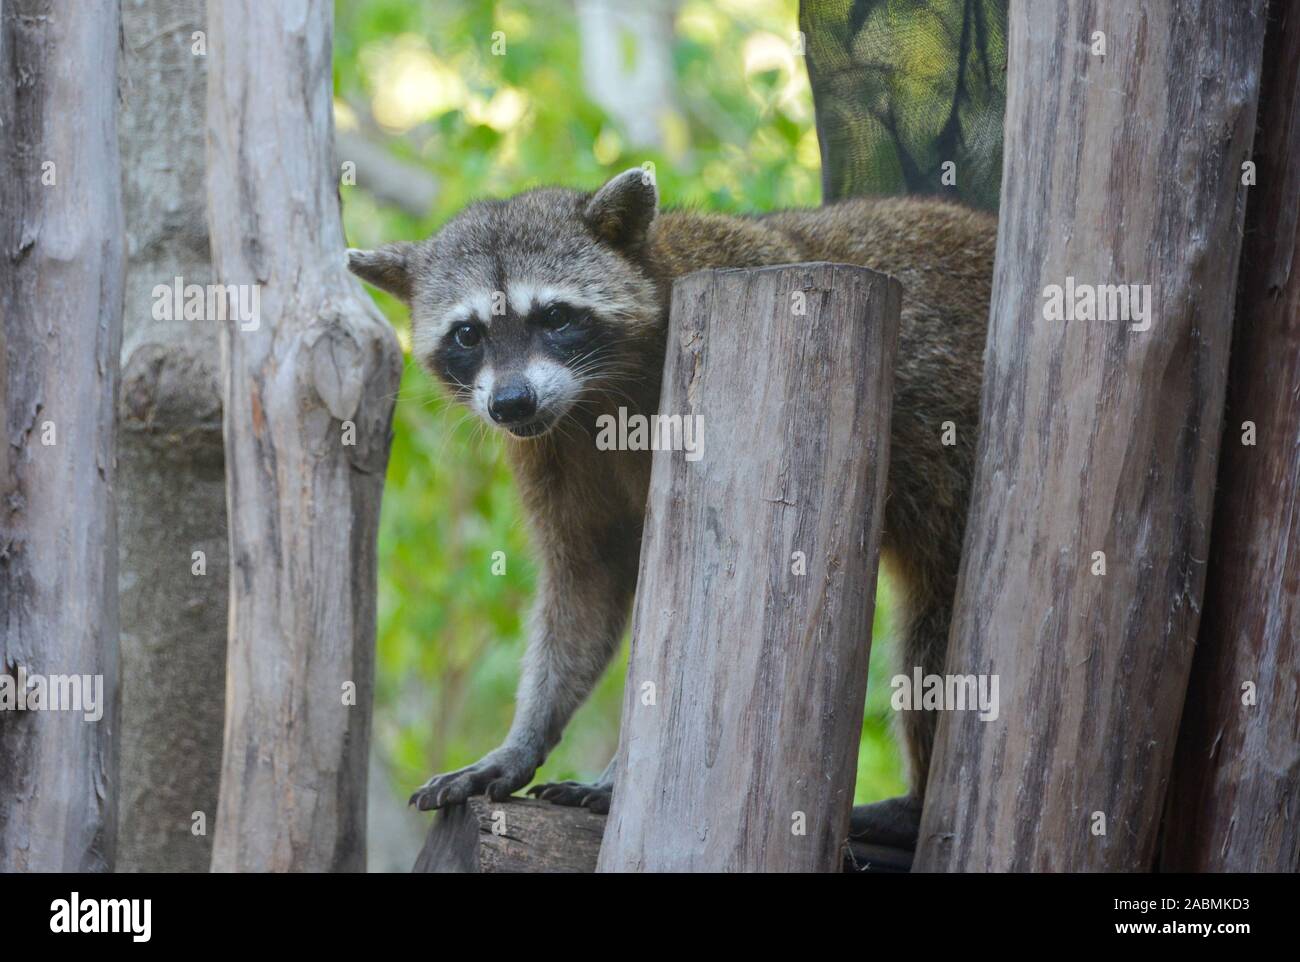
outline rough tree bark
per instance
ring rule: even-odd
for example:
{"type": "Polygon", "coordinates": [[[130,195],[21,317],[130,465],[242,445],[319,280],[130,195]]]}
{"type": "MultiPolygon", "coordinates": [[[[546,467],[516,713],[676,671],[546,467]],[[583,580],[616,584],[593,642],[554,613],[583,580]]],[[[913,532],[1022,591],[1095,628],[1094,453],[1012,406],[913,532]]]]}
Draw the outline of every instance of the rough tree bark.
{"type": "Polygon", "coordinates": [[[6,431],[0,451],[0,680],[14,700],[14,686],[33,676],[80,675],[90,679],[80,694],[94,696],[99,678],[99,720],[87,721],[85,710],[15,710],[11,700],[0,711],[0,871],[90,871],[112,869],[116,834],[118,657],[117,551],[113,497],[117,360],[121,334],[123,275],[121,185],[115,117],[119,16],[116,3],[83,5],[69,0],[5,0],[0,6],[0,333],[0,417],[6,431]]]}
{"type": "Polygon", "coordinates": [[[1266,42],[1256,145],[1257,181],[1249,190],[1222,456],[1219,471],[1204,611],[1171,781],[1161,863],[1166,871],[1300,872],[1300,522],[1296,504],[1300,484],[1300,11],[1274,2],[1266,42]],[[1254,444],[1246,445],[1247,421],[1254,423],[1254,444]],[[1255,686],[1248,703],[1243,684],[1255,686]]]}
{"type": "Polygon", "coordinates": [[[289,4],[225,0],[209,8],[208,209],[215,274],[226,285],[260,285],[260,319],[228,322],[222,330],[224,420],[231,550],[230,618],[224,756],[213,859],[213,870],[359,870],[364,868],[365,793],[373,674],[377,524],[401,362],[395,336],[345,269],[333,144],[331,69],[332,8],[328,0],[289,4]]]}
{"type": "Polygon", "coordinates": [[[205,209],[204,159],[206,55],[194,51],[192,34],[205,28],[204,0],[124,0],[122,5],[124,94],[119,122],[128,251],[119,430],[117,495],[122,649],[122,790],[117,869],[121,871],[208,871],[222,750],[228,561],[217,325],[210,321],[154,317],[155,287],[211,283],[205,209]],[[197,835],[191,830],[193,812],[203,812],[207,830],[197,835]]]}
{"type": "Polygon", "coordinates": [[[963,711],[941,717],[915,864],[917,870],[1146,870],[1150,865],[1195,640],[1205,568],[1245,192],[1239,174],[1252,140],[1264,24],[1263,1],[1230,5],[1204,0],[1136,5],[1116,0],[1013,3],[1002,203],[975,483],[952,630],[948,672],[1000,676],[1000,716],[990,723],[963,711]],[[1139,320],[1048,320],[1050,286],[1151,284],[1149,330],[1139,320]],[[1106,54],[1093,53],[1103,32],[1106,54]]]}
{"type": "Polygon", "coordinates": [[[702,457],[689,462],[681,451],[657,450],[650,484],[614,799],[599,859],[599,871],[839,871],[851,806],[865,690],[887,465],[893,365],[901,292],[897,281],[864,268],[818,264],[694,273],[674,284],[661,414],[703,418],[702,457]]]}

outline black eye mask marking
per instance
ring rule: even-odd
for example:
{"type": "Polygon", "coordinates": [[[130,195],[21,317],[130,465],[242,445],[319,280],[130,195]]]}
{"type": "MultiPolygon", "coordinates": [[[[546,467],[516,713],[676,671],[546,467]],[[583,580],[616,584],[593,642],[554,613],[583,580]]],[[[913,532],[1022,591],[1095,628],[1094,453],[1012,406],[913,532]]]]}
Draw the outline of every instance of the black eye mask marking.
{"type": "Polygon", "coordinates": [[[465,321],[452,326],[433,353],[430,364],[444,380],[455,389],[469,391],[483,361],[484,349],[484,330],[477,322],[465,321]]]}
{"type": "Polygon", "coordinates": [[[583,352],[590,351],[603,335],[602,327],[590,311],[564,302],[557,302],[534,309],[529,318],[530,325],[535,327],[544,343],[554,355],[564,360],[568,360],[583,352]]]}
{"type": "Polygon", "coordinates": [[[470,390],[483,365],[489,361],[505,363],[536,350],[575,370],[593,374],[612,359],[608,351],[618,340],[617,333],[591,310],[564,302],[536,306],[524,317],[502,318],[506,325],[498,330],[484,325],[476,318],[455,322],[446,332],[426,362],[453,390],[463,394],[470,390]]]}

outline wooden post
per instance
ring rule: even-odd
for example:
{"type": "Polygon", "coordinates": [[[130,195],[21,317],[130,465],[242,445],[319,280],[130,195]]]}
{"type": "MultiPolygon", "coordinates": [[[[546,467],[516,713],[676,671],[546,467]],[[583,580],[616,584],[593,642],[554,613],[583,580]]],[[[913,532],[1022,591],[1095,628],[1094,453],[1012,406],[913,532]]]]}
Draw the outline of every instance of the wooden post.
{"type": "Polygon", "coordinates": [[[512,798],[502,802],[492,802],[482,795],[469,799],[466,804],[435,812],[426,841],[412,871],[419,873],[587,873],[594,871],[607,817],[583,808],[569,808],[527,798],[512,798]]]}
{"type": "Polygon", "coordinates": [[[1171,0],[1160,4],[1042,0],[1013,3],[1003,192],[975,483],[950,642],[948,672],[999,678],[999,715],[989,722],[968,711],[942,713],[915,863],[916,870],[1149,870],[1195,641],[1203,585],[1245,192],[1240,176],[1252,139],[1264,22],[1263,1],[1226,5],[1213,0],[1171,0]],[[1087,285],[1126,285],[1127,310],[1116,291],[1095,288],[1094,319],[1087,319],[1087,285]],[[1053,304],[1074,310],[1058,320],[1053,304]]]}
{"type": "Polygon", "coordinates": [[[901,292],[897,281],[862,267],[814,264],[746,270],[705,271],[680,279],[674,287],[660,414],[699,421],[700,456],[659,449],[654,456],[620,744],[621,767],[598,865],[600,871],[839,871],[847,832],[865,687],[887,466],[893,365],[901,292]]]}
{"type": "Polygon", "coordinates": [[[119,119],[128,260],[121,360],[117,490],[122,677],[120,821],[117,872],[207,872],[211,862],[212,832],[194,833],[192,814],[216,815],[223,738],[228,594],[228,553],[220,384],[220,352],[217,326],[178,316],[156,318],[157,288],[175,283],[206,285],[212,280],[205,212],[205,97],[207,57],[194,54],[194,31],[205,30],[205,0],[139,0],[122,4],[122,97],[119,119]]]}
{"type": "Polygon", "coordinates": [[[231,560],[226,719],[223,765],[213,859],[213,870],[308,871],[364,869],[365,793],[372,690],[376,579],[376,534],[401,358],[391,330],[345,270],[333,152],[330,55],[333,6],[326,0],[293,4],[225,0],[209,5],[208,202],[215,275],[251,301],[251,290],[260,297],[259,317],[230,320],[223,328],[223,393],[231,560]]]}
{"type": "Polygon", "coordinates": [[[1295,681],[1300,677],[1300,513],[1295,510],[1300,484],[1300,15],[1275,2],[1266,41],[1255,157],[1257,182],[1249,190],[1222,456],[1219,471],[1204,610],[1170,787],[1161,863],[1166,871],[1300,872],[1300,714],[1295,681]]]}
{"type": "Polygon", "coordinates": [[[124,260],[120,170],[116,125],[119,15],[116,3],[81,4],[70,0],[3,0],[0,9],[0,418],[0,686],[0,872],[71,872],[112,870],[116,835],[118,656],[117,549],[113,489],[118,353],[121,335],[124,260]]]}
{"type": "MultiPolygon", "coordinates": [[[[462,805],[436,811],[412,871],[416,873],[462,874],[469,873],[587,873],[595,871],[607,817],[584,808],[564,807],[532,799],[516,797],[494,803],[479,795],[462,805]]],[[[852,873],[893,874],[909,871],[912,858],[911,852],[848,840],[841,870],[852,873]]]]}

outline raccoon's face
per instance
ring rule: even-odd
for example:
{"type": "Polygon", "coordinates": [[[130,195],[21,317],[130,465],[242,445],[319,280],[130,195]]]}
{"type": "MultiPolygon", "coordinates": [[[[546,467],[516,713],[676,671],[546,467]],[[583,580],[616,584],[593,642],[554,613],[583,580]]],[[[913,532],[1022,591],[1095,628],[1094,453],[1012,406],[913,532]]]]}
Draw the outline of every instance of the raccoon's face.
{"type": "Polygon", "coordinates": [[[562,189],[538,189],[506,200],[475,203],[461,212],[427,242],[391,244],[374,251],[349,251],[349,268],[359,276],[405,300],[412,307],[413,347],[418,358],[485,420],[519,438],[538,438],[580,409],[583,398],[630,376],[639,345],[656,330],[661,312],[655,283],[637,265],[658,205],[655,186],[639,167],[617,176],[593,195],[562,189]]]}

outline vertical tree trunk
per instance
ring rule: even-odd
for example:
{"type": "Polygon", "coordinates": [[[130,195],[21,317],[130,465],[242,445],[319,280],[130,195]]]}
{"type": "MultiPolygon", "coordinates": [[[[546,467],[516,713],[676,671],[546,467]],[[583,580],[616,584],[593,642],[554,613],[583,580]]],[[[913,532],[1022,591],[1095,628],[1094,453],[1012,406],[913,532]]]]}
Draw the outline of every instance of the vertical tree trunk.
{"type": "Polygon", "coordinates": [[[1178,871],[1300,872],[1300,558],[1300,513],[1295,508],[1300,485],[1300,12],[1274,2],[1266,46],[1256,146],[1257,182],[1250,190],[1222,457],[1219,470],[1205,605],[1170,788],[1161,867],[1178,871]],[[1253,423],[1254,445],[1246,445],[1247,422],[1253,423]]]}
{"type": "Polygon", "coordinates": [[[373,671],[377,524],[401,362],[396,338],[345,269],[332,141],[331,55],[332,7],[327,0],[290,4],[226,0],[209,8],[208,161],[209,220],[216,277],[226,285],[259,285],[260,318],[229,321],[222,331],[224,420],[231,550],[231,584],[225,746],[213,863],[214,870],[362,870],[364,866],[365,794],[373,671]]]}
{"type": "Polygon", "coordinates": [[[124,96],[119,126],[129,255],[124,322],[117,494],[122,644],[122,798],[117,869],[125,871],[208,871],[220,772],[223,724],[228,560],[217,323],[180,317],[154,318],[155,288],[211,283],[205,207],[204,159],[206,54],[195,50],[193,32],[205,30],[204,0],[125,0],[122,7],[124,96]],[[203,833],[192,831],[194,812],[203,813],[203,833]]]}
{"type": "Polygon", "coordinates": [[[614,800],[599,858],[599,871],[839,871],[848,827],[862,718],[887,467],[893,364],[901,295],[898,282],[865,268],[818,264],[760,269],[698,272],[675,283],[660,414],[702,419],[702,451],[694,462],[681,451],[657,450],[650,486],[614,800]]]}
{"type": "Polygon", "coordinates": [[[915,867],[919,870],[1146,870],[1150,865],[1201,608],[1245,191],[1240,164],[1250,156],[1263,34],[1264,3],[1221,4],[1216,0],[1132,4],[1118,0],[1013,3],[1004,177],[977,469],[947,671],[1000,677],[1000,717],[982,722],[973,712],[944,713],[930,776],[915,867]],[[1149,328],[1114,298],[1119,320],[1077,319],[1087,302],[1071,285],[1149,285],[1149,328]],[[1075,320],[1048,319],[1055,295],[1084,302],[1075,320]]]}
{"type": "Polygon", "coordinates": [[[87,871],[112,869],[116,834],[118,657],[117,551],[113,502],[115,411],[123,286],[121,183],[115,121],[119,19],[116,3],[82,4],[69,0],[5,0],[0,5],[0,291],[0,409],[5,432],[0,454],[0,683],[14,699],[14,686],[39,677],[51,683],[41,710],[16,710],[10,701],[0,711],[0,871],[87,871]],[[54,688],[97,701],[96,711],[52,709],[54,688]],[[50,676],[80,676],[70,688],[50,676]]]}

